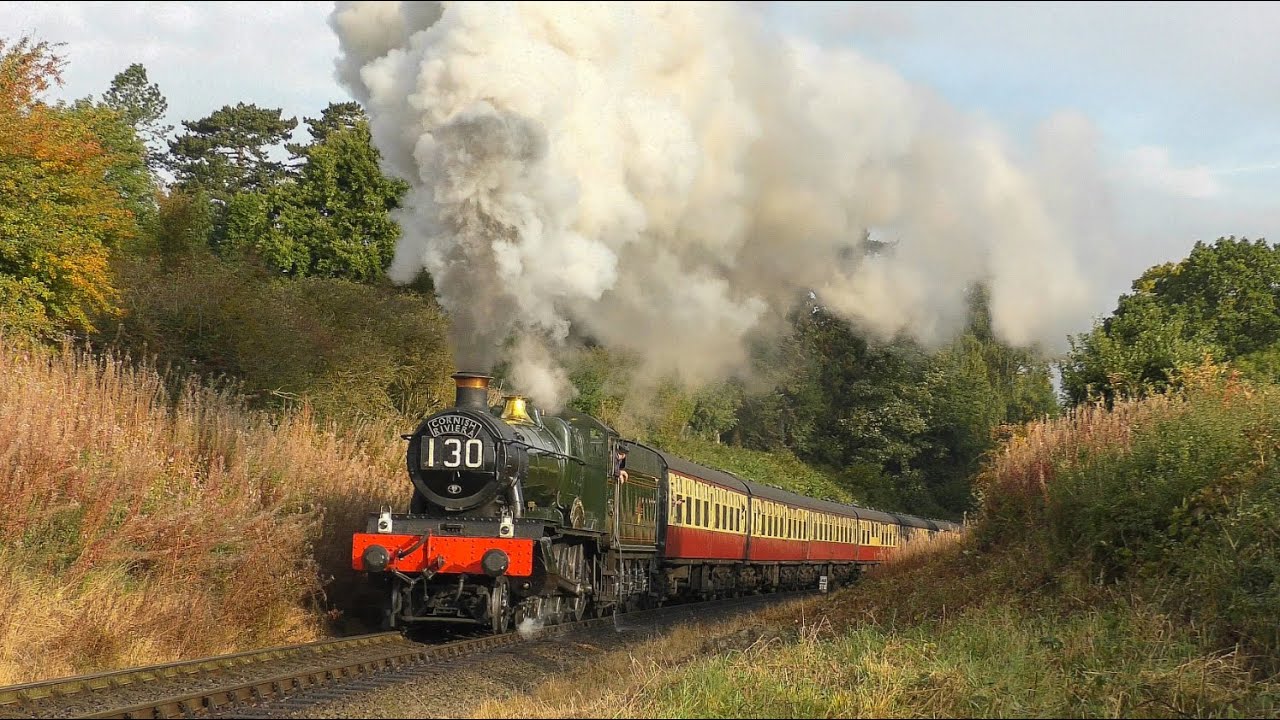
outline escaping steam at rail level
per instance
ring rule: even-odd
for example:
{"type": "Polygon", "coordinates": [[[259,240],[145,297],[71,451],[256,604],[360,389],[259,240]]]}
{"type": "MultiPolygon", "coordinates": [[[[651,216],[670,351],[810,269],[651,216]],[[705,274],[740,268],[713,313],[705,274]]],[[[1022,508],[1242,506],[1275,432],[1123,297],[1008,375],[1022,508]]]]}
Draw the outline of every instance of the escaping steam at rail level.
{"type": "Polygon", "coordinates": [[[386,171],[412,183],[397,219],[403,232],[390,273],[402,283],[427,269],[451,318],[458,367],[485,373],[497,360],[510,360],[514,385],[552,411],[572,393],[560,358],[585,339],[639,357],[638,386],[672,374],[689,386],[746,372],[745,340],[781,333],[786,311],[811,290],[827,308],[877,336],[908,333],[928,343],[946,341],[963,323],[965,290],[978,281],[989,286],[994,329],[1007,343],[1058,348],[1086,316],[1091,290],[1079,267],[1084,248],[1104,242],[1107,226],[1091,125],[1078,115],[1060,115],[1043,123],[1033,147],[1016,156],[998,132],[852,50],[827,48],[771,30],[755,8],[721,3],[579,4],[338,2],[329,22],[339,37],[338,78],[367,109],[386,171]],[[891,246],[887,252],[869,253],[861,242],[870,227],[891,246]]]}

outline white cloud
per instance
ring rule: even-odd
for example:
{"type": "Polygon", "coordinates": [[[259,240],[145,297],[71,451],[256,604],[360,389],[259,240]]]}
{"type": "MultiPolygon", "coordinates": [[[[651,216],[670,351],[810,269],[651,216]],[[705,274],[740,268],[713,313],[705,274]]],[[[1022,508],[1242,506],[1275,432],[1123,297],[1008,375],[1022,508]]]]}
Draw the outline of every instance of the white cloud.
{"type": "Polygon", "coordinates": [[[1202,165],[1183,167],[1176,166],[1171,159],[1168,148],[1152,146],[1142,146],[1125,153],[1118,169],[1121,178],[1145,187],[1177,196],[1200,199],[1215,197],[1222,193],[1223,189],[1212,169],[1202,165]]]}
{"type": "Polygon", "coordinates": [[[62,2],[12,3],[0,4],[0,38],[12,41],[24,36],[64,45],[58,50],[69,61],[64,72],[65,86],[50,93],[54,99],[73,99],[90,95],[100,97],[116,74],[137,61],[145,65],[150,80],[158,84],[169,103],[167,122],[180,127],[180,120],[196,120],[225,105],[242,102],[283,109],[286,117],[316,116],[330,102],[350,99],[333,78],[333,64],[337,54],[337,39],[326,24],[332,2],[135,2],[62,2]]]}

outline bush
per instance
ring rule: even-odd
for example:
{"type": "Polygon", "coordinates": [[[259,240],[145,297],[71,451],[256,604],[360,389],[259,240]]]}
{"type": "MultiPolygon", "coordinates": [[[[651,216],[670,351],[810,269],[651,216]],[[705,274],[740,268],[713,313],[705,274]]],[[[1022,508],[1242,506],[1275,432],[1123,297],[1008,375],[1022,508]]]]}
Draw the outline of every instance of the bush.
{"type": "Polygon", "coordinates": [[[1217,642],[1244,645],[1264,656],[1280,655],[1280,637],[1273,618],[1280,616],[1280,539],[1274,531],[1280,516],[1280,485],[1275,455],[1280,434],[1280,388],[1267,384],[1253,387],[1213,366],[1182,374],[1183,390],[1177,394],[1118,402],[1112,411],[1084,407],[1057,421],[1034,424],[1005,448],[979,480],[985,511],[976,532],[987,547],[1025,543],[1043,547],[1050,566],[1061,569],[1075,565],[1103,584],[1126,582],[1145,588],[1211,630],[1217,642]]]}
{"type": "Polygon", "coordinates": [[[140,356],[154,355],[160,363],[208,377],[223,376],[237,380],[246,396],[257,406],[286,406],[305,397],[322,417],[395,417],[407,425],[452,401],[452,360],[445,337],[447,321],[433,300],[411,292],[328,278],[289,279],[273,277],[252,263],[219,261],[206,256],[176,261],[164,266],[146,258],[126,259],[117,264],[126,316],[106,326],[100,338],[140,356]]]}

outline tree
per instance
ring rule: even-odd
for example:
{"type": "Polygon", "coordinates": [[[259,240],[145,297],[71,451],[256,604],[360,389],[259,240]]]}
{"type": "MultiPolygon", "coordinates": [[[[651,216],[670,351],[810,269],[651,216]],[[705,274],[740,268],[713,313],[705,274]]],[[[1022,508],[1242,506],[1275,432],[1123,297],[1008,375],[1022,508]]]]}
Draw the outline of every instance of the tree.
{"type": "Polygon", "coordinates": [[[287,177],[284,163],[270,159],[270,149],[286,142],[297,123],[297,119],[281,117],[282,109],[264,109],[251,104],[239,103],[234,106],[226,106],[197,121],[182,121],[187,132],[169,143],[170,153],[167,164],[180,186],[189,191],[204,190],[217,200],[227,202],[237,193],[248,191],[263,191],[275,186],[287,177]]]}
{"type": "Polygon", "coordinates": [[[1219,238],[1212,246],[1198,241],[1187,258],[1177,263],[1166,263],[1150,268],[1132,284],[1132,293],[1120,296],[1115,312],[1088,332],[1071,338],[1071,354],[1063,369],[1064,392],[1069,402],[1079,403],[1097,395],[1109,400],[1118,394],[1136,394],[1161,390],[1168,384],[1171,372],[1179,367],[1198,363],[1206,357],[1235,362],[1262,371],[1275,365],[1269,359],[1280,340],[1280,251],[1262,240],[1219,238]]]}
{"type": "Polygon", "coordinates": [[[47,42],[34,43],[24,37],[12,46],[0,40],[0,325],[39,335],[47,335],[63,329],[89,330],[92,315],[113,312],[115,295],[108,273],[108,250],[137,233],[136,221],[120,194],[108,184],[109,172],[120,161],[103,145],[83,115],[64,107],[52,107],[38,100],[40,93],[60,81],[64,62],[47,42]]]}
{"type": "Polygon", "coordinates": [[[400,227],[389,216],[409,187],[402,181],[381,175],[378,152],[372,144],[367,122],[359,119],[354,126],[318,124],[320,140],[300,149],[306,159],[295,181],[282,184],[265,193],[241,193],[233,198],[227,212],[227,243],[231,248],[250,249],[277,271],[294,277],[323,276],[369,282],[381,279],[392,258],[400,227]]]}
{"type": "Polygon", "coordinates": [[[707,387],[694,395],[695,404],[688,427],[697,435],[713,439],[718,443],[722,440],[722,435],[730,431],[737,423],[736,414],[741,403],[741,389],[736,383],[721,383],[707,387]]]}
{"type": "Polygon", "coordinates": [[[159,263],[150,258],[125,258],[116,264],[126,316],[120,323],[104,322],[99,341],[118,342],[123,350],[156,357],[158,362],[181,371],[231,378],[255,405],[274,406],[304,396],[328,418],[385,417],[400,413],[405,423],[415,422],[454,399],[449,375],[455,371],[447,341],[448,319],[433,301],[388,285],[375,286],[328,278],[280,279],[255,263],[227,260],[159,263]]]}
{"type": "Polygon", "coordinates": [[[168,109],[167,101],[156,84],[149,84],[146,69],[142,64],[134,63],[114,77],[109,90],[104,93],[103,100],[104,104],[120,113],[147,147],[147,165],[153,173],[162,168],[167,150],[167,138],[173,129],[173,125],[163,125],[161,121],[168,109]]]}
{"type": "Polygon", "coordinates": [[[187,258],[208,251],[208,239],[213,229],[212,207],[207,195],[201,192],[188,193],[178,188],[174,188],[159,198],[158,207],[158,216],[153,237],[155,248],[164,259],[171,260],[187,258]]]}
{"type": "Polygon", "coordinates": [[[294,157],[305,158],[308,149],[323,144],[331,133],[342,130],[353,130],[363,122],[367,124],[368,118],[361,106],[355,102],[345,102],[341,103],[331,103],[323,110],[320,118],[304,118],[312,141],[307,145],[291,143],[286,146],[294,157]]]}
{"type": "Polygon", "coordinates": [[[148,151],[124,113],[105,104],[92,102],[88,97],[77,101],[68,109],[81,123],[90,128],[111,159],[104,179],[120,196],[141,226],[149,228],[156,214],[156,182],[148,166],[148,151]]]}
{"type": "Polygon", "coordinates": [[[1280,340],[1280,250],[1267,244],[1264,240],[1252,241],[1232,237],[1219,239],[1212,246],[1198,241],[1187,258],[1176,265],[1156,266],[1143,275],[1135,285],[1135,301],[1144,296],[1150,296],[1164,309],[1180,308],[1185,311],[1193,333],[1202,328],[1231,359],[1268,347],[1280,340]]]}
{"type": "Polygon", "coordinates": [[[745,394],[736,411],[730,440],[760,450],[790,449],[804,461],[830,468],[859,498],[888,507],[929,514],[958,513],[970,503],[970,481],[983,455],[995,445],[998,426],[1058,412],[1047,362],[1032,349],[1010,348],[993,335],[987,290],[979,285],[969,293],[966,330],[949,345],[931,353],[905,338],[879,343],[825,309],[813,295],[792,314],[793,334],[781,344],[755,350],[756,376],[767,379],[769,389],[745,394]]]}

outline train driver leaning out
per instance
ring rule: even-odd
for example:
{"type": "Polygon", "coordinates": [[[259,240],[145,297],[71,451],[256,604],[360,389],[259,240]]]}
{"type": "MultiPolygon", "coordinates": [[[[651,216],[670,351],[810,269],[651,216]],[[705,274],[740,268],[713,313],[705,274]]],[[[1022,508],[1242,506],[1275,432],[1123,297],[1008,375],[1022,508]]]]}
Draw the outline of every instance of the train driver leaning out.
{"type": "Polygon", "coordinates": [[[621,483],[625,483],[629,477],[626,468],[627,448],[622,445],[617,445],[616,455],[614,463],[614,476],[621,483]]]}

